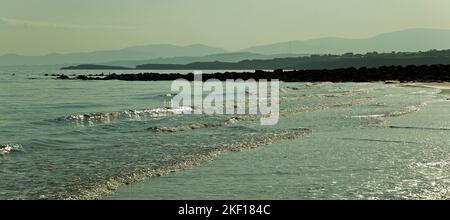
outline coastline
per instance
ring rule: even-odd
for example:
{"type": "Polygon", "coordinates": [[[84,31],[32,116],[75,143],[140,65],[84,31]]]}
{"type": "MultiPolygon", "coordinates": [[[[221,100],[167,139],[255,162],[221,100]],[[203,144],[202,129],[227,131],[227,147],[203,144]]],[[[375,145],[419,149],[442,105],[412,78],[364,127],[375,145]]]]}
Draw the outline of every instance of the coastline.
{"type": "Polygon", "coordinates": [[[425,87],[432,88],[444,90],[450,90],[450,82],[443,82],[441,83],[422,83],[420,84],[424,86],[425,87]]]}

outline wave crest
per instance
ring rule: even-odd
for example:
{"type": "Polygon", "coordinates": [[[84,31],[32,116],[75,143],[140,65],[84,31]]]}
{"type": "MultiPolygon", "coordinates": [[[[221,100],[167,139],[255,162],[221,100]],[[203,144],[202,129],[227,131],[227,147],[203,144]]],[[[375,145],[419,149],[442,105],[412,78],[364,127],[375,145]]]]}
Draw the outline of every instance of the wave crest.
{"type": "Polygon", "coordinates": [[[4,155],[9,153],[11,152],[18,151],[22,151],[22,146],[18,144],[0,144],[0,155],[4,155]]]}
{"type": "Polygon", "coordinates": [[[77,193],[69,195],[61,195],[62,198],[68,200],[93,199],[97,199],[110,193],[121,186],[126,185],[152,177],[157,176],[161,176],[173,172],[180,171],[205,162],[213,160],[223,153],[228,152],[238,151],[246,149],[253,149],[257,147],[274,143],[274,142],[289,139],[294,139],[311,133],[313,131],[304,127],[295,129],[280,131],[229,143],[220,145],[215,149],[212,150],[205,154],[200,154],[185,156],[176,161],[174,161],[168,164],[155,169],[156,168],[144,168],[135,172],[118,176],[99,182],[94,183],[91,185],[81,189],[77,193]]]}
{"type": "Polygon", "coordinates": [[[244,121],[244,118],[238,117],[232,117],[222,122],[212,123],[195,123],[185,124],[169,127],[157,127],[159,126],[147,128],[147,130],[155,132],[165,132],[170,133],[187,131],[206,128],[213,128],[230,125],[230,124],[234,124],[240,121],[244,121]]]}
{"type": "Polygon", "coordinates": [[[63,120],[76,122],[99,123],[110,123],[117,119],[121,119],[138,120],[144,117],[157,117],[170,115],[183,114],[188,114],[193,112],[193,108],[189,107],[172,108],[168,107],[162,107],[164,108],[143,109],[139,110],[137,109],[133,109],[127,110],[120,112],[94,113],[90,113],[78,114],[70,115],[62,118],[63,120]]]}

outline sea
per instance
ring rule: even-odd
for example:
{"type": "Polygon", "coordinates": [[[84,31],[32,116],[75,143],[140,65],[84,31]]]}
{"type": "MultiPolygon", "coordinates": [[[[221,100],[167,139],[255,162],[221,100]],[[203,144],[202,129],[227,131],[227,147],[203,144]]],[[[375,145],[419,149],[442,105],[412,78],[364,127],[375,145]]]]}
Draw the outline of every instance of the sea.
{"type": "MultiPolygon", "coordinates": [[[[56,80],[52,74],[76,75],[80,74],[139,73],[131,70],[64,70],[44,66],[40,67],[0,67],[0,199],[22,200],[35,199],[184,199],[188,198],[217,199],[448,199],[450,195],[450,90],[425,87],[417,84],[375,82],[371,83],[280,83],[280,121],[274,125],[264,127],[254,115],[205,115],[187,114],[189,107],[176,109],[170,108],[170,101],[174,94],[168,81],[149,82],[56,80]]],[[[147,72],[176,72],[187,73],[193,71],[152,71],[147,72]]]]}

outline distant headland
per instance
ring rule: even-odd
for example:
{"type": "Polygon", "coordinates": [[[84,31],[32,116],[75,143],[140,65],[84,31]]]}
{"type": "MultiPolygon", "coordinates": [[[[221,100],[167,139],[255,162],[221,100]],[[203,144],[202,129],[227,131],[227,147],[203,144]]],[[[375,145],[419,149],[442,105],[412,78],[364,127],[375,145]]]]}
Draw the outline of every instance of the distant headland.
{"type": "Polygon", "coordinates": [[[98,69],[105,70],[122,70],[133,69],[131,68],[124,67],[118,66],[109,66],[105,65],[87,64],[81,64],[83,65],[72,66],[60,68],[63,70],[100,70],[98,69]]]}

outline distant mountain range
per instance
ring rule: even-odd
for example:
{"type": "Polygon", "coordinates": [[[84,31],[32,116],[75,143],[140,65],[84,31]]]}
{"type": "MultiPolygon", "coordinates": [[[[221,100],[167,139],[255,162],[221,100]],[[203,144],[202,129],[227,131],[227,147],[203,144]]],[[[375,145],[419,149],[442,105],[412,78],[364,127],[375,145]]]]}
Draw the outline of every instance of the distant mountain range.
{"type": "Polygon", "coordinates": [[[93,63],[101,63],[124,60],[143,60],[154,59],[164,57],[193,56],[203,56],[212,54],[225,53],[225,49],[211,47],[204,45],[198,44],[186,46],[178,46],[167,44],[157,44],[159,45],[136,46],[118,50],[101,51],[63,54],[50,54],[42,56],[24,56],[12,54],[7,54],[0,57],[0,66],[32,65],[45,65],[68,64],[93,63]]]}
{"type": "Polygon", "coordinates": [[[93,64],[82,64],[80,65],[64,67],[60,68],[63,70],[79,69],[82,70],[124,70],[133,69],[131,68],[119,66],[112,66],[93,64]]]}
{"type": "MultiPolygon", "coordinates": [[[[420,65],[427,65],[450,64],[450,50],[432,50],[424,52],[401,52],[381,53],[373,52],[362,55],[360,54],[349,53],[341,55],[314,55],[303,57],[299,57],[279,58],[263,60],[245,60],[237,62],[221,62],[217,61],[211,62],[195,62],[187,64],[149,64],[139,65],[134,69],[143,70],[273,70],[277,69],[296,70],[333,69],[354,67],[355,68],[366,67],[397,66],[420,65]]],[[[72,66],[62,69],[113,69],[118,70],[127,68],[116,66],[92,65],[92,64],[72,66]]]]}
{"type": "Polygon", "coordinates": [[[432,49],[450,49],[450,30],[430,29],[410,29],[396,32],[381,34],[374,37],[362,39],[330,38],[324,38],[299,41],[293,41],[252,47],[241,50],[243,51],[262,54],[300,53],[307,54],[342,54],[350,52],[357,53],[364,53],[377,51],[381,53],[386,52],[398,51],[409,52],[426,51],[432,49]]]}
{"type": "Polygon", "coordinates": [[[382,34],[374,37],[363,39],[325,38],[288,42],[258,46],[248,48],[235,52],[230,53],[224,49],[198,44],[186,46],[177,46],[168,44],[164,44],[130,47],[125,49],[104,51],[62,54],[51,54],[43,56],[24,56],[12,54],[0,55],[0,66],[31,65],[62,65],[85,64],[97,64],[111,66],[117,66],[132,67],[145,64],[187,64],[195,62],[211,62],[215,61],[224,62],[237,62],[243,60],[268,59],[299,56],[306,54],[343,54],[348,52],[359,53],[365,53],[375,51],[380,52],[402,51],[406,52],[425,51],[432,49],[450,49],[450,30],[426,29],[410,29],[406,30],[382,34]]]}

